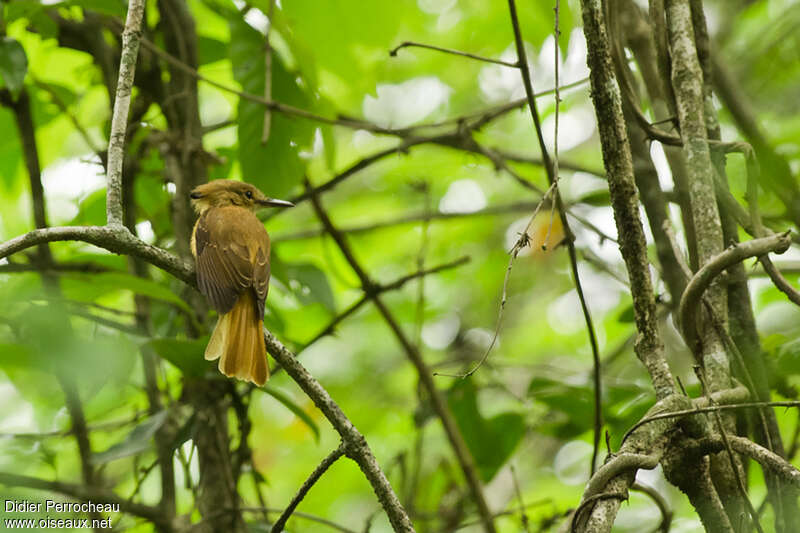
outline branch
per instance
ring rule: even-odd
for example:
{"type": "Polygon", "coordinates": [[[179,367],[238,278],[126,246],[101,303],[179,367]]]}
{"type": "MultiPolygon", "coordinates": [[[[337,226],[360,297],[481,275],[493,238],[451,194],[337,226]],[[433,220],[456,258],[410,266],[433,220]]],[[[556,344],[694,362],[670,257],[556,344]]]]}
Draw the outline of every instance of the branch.
{"type": "Polygon", "coordinates": [[[142,22],[145,0],[129,0],[128,12],[122,37],[122,50],[111,125],[111,131],[109,137],[107,174],[108,178],[106,204],[107,222],[109,226],[122,226],[123,222],[122,203],[122,171],[124,156],[124,148],[131,94],[134,79],[140,41],[142,33],[142,22]]]}
{"type": "Polygon", "coordinates": [[[329,467],[345,454],[346,449],[343,442],[338,447],[325,457],[321,463],[316,467],[312,473],[300,488],[289,504],[276,521],[271,529],[271,533],[281,533],[286,523],[296,508],[319,478],[327,471],[329,467]]]}
{"type": "Polygon", "coordinates": [[[669,533],[673,517],[673,513],[665,496],[660,493],[654,488],[644,484],[636,482],[631,487],[633,490],[641,492],[651,498],[658,508],[662,516],[662,520],[657,529],[663,533],[669,533]]]}
{"type": "Polygon", "coordinates": [[[775,286],[786,295],[789,300],[800,306],[800,292],[796,289],[786,280],[778,269],[777,269],[768,256],[759,257],[759,260],[763,267],[775,286]]]}
{"type": "Polygon", "coordinates": [[[731,446],[736,452],[749,456],[764,467],[779,475],[783,480],[787,481],[796,487],[800,489],[800,471],[787,461],[778,455],[755,443],[744,437],[732,436],[727,436],[731,446]]]}
{"type": "Polygon", "coordinates": [[[519,68],[518,63],[511,63],[506,61],[489,58],[470,53],[448,48],[441,47],[427,44],[408,41],[406,41],[389,51],[389,55],[396,58],[398,50],[408,47],[416,47],[428,49],[469,58],[484,62],[501,65],[513,68],[519,68]]]}
{"type": "Polygon", "coordinates": [[[758,257],[771,252],[782,253],[786,251],[792,242],[788,231],[783,233],[739,243],[710,258],[693,277],[689,282],[679,304],[679,315],[681,322],[681,329],[687,344],[694,352],[698,354],[697,314],[701,297],[717,276],[728,267],[752,257],[758,257]]]}
{"type": "Polygon", "coordinates": [[[650,470],[656,467],[660,459],[660,455],[630,454],[629,453],[616,455],[597,470],[590,480],[584,492],[583,498],[587,499],[597,494],[604,492],[606,486],[611,480],[620,475],[627,472],[635,472],[640,469],[650,470]]]}
{"type": "Polygon", "coordinates": [[[43,490],[61,494],[77,500],[88,501],[90,500],[107,504],[119,505],[120,510],[132,515],[147,519],[164,531],[173,531],[172,525],[157,507],[132,502],[119,496],[112,491],[99,487],[75,484],[56,481],[49,481],[29,476],[0,472],[0,484],[8,486],[23,487],[38,490],[43,490]]]}

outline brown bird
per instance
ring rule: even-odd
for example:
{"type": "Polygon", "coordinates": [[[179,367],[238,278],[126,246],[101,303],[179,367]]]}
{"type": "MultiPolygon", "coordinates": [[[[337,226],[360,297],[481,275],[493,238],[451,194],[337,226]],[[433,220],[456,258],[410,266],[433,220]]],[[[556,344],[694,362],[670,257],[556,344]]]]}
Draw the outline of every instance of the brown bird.
{"type": "Polygon", "coordinates": [[[270,242],[268,234],[254,212],[261,207],[293,207],[291,202],[269,198],[251,184],[230,180],[219,179],[196,187],[190,194],[193,206],[199,215],[191,236],[191,248],[196,261],[198,287],[220,315],[205,352],[205,360],[219,360],[218,368],[223,374],[263,385],[269,376],[262,325],[270,275],[270,242]]]}

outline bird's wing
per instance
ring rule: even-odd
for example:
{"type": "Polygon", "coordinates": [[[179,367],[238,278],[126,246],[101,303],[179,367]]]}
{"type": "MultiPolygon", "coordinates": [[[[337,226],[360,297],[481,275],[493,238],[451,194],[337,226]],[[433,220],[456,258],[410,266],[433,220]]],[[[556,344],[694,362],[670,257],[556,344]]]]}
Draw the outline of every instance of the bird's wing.
{"type": "Polygon", "coordinates": [[[269,241],[265,229],[254,215],[246,209],[236,207],[210,208],[198,220],[195,235],[198,286],[214,308],[221,314],[229,313],[242,292],[252,287],[257,296],[256,301],[260,317],[263,318],[264,302],[266,297],[269,275],[268,259],[269,255],[269,241]]]}

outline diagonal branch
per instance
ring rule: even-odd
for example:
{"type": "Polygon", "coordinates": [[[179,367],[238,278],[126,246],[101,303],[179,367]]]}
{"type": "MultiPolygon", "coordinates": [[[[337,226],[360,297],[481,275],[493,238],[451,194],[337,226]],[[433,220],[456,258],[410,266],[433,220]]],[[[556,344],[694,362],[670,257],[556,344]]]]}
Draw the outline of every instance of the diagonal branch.
{"type": "Polygon", "coordinates": [[[287,521],[308,492],[323,474],[340,458],[345,454],[346,450],[344,443],[341,443],[338,447],[325,457],[321,463],[317,466],[300,488],[289,504],[272,526],[271,533],[281,533],[287,521]]]}

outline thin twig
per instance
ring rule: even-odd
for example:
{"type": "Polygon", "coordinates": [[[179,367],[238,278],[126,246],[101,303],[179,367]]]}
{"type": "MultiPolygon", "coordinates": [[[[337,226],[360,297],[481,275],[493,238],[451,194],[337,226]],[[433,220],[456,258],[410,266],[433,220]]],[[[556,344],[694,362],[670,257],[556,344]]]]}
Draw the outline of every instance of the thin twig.
{"type": "MultiPolygon", "coordinates": [[[[298,511],[294,511],[294,516],[302,518],[331,528],[342,533],[359,533],[359,532],[322,517],[308,513],[298,511]]],[[[281,509],[262,507],[242,507],[238,510],[245,512],[260,513],[278,513],[282,511],[281,509]]]]}
{"type": "MultiPolygon", "coordinates": [[[[577,257],[574,241],[574,236],[570,228],[565,207],[557,187],[555,193],[555,203],[559,213],[564,233],[564,240],[567,247],[573,279],[581,307],[592,352],[593,360],[595,425],[593,438],[594,444],[594,455],[599,448],[602,429],[602,384],[600,355],[594,327],[589,308],[585,298],[578,268],[577,257]]],[[[509,7],[517,54],[518,62],[528,102],[529,110],[532,118],[549,184],[553,186],[558,180],[555,167],[548,153],[533,90],[530,68],[528,64],[516,9],[515,0],[508,0],[509,7]]],[[[594,471],[594,459],[591,470],[594,471]]],[[[559,85],[556,81],[556,92],[559,85]]],[[[556,41],[556,51],[558,46],[556,41]]]]}
{"type": "Polygon", "coordinates": [[[631,487],[634,490],[647,495],[656,505],[658,507],[662,517],[662,520],[653,533],[660,531],[662,533],[668,533],[672,522],[673,514],[665,497],[654,488],[636,481],[631,487]]]}
{"type": "Polygon", "coordinates": [[[456,55],[473,59],[484,62],[501,65],[513,68],[518,68],[518,64],[496,59],[489,58],[471,53],[453,49],[427,44],[410,41],[406,41],[389,51],[389,55],[393,57],[397,57],[397,52],[401,49],[409,47],[415,47],[433,50],[444,53],[456,55]]]}
{"type": "Polygon", "coordinates": [[[345,454],[345,444],[341,443],[338,447],[325,457],[321,463],[317,466],[300,488],[289,504],[276,521],[271,529],[271,533],[281,533],[286,523],[296,508],[316,482],[328,469],[334,463],[345,454]]]}
{"type": "MultiPolygon", "coordinates": [[[[742,478],[742,473],[739,467],[740,466],[732,449],[719,410],[712,413],[728,459],[740,496],[744,502],[752,521],[753,525],[759,533],[764,533],[759,520],[758,514],[754,508],[748,496],[747,489],[742,478]]],[[[701,383],[704,395],[707,397],[710,405],[714,405],[714,400],[711,396],[704,370],[697,364],[694,371],[701,383]]]]}
{"type": "Polygon", "coordinates": [[[455,378],[466,379],[475,373],[485,362],[488,358],[491,351],[496,343],[503,320],[505,307],[507,302],[507,290],[511,272],[514,262],[521,251],[530,245],[531,239],[528,230],[535,219],[546,200],[555,190],[557,184],[553,183],[550,187],[544,194],[535,209],[524,231],[518,235],[519,237],[512,248],[509,252],[509,261],[505,273],[498,313],[492,340],[481,358],[471,369],[464,373],[460,374],[449,374],[434,372],[434,376],[454,377],[455,378]]]}
{"type": "Polygon", "coordinates": [[[728,404],[716,404],[712,406],[701,407],[664,413],[655,414],[642,419],[630,428],[626,432],[622,439],[622,444],[637,429],[649,423],[659,420],[682,417],[692,415],[720,411],[744,409],[760,409],[766,407],[800,407],[800,401],[772,401],[768,402],[751,402],[728,404]]]}
{"type": "MultiPolygon", "coordinates": [[[[412,280],[420,278],[464,265],[470,260],[469,256],[464,256],[455,260],[432,267],[427,269],[419,270],[401,277],[391,282],[377,285],[374,290],[376,294],[380,294],[399,289],[412,280]]],[[[366,303],[368,302],[371,296],[366,292],[362,297],[337,315],[310,340],[297,349],[297,353],[301,353],[310,346],[322,338],[335,332],[337,326],[347,318],[352,315],[366,303]]],[[[280,371],[280,365],[270,370],[270,376],[280,371]]]]}

